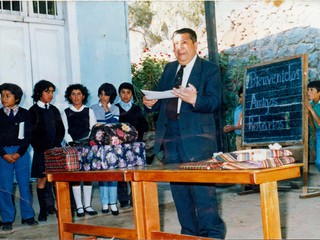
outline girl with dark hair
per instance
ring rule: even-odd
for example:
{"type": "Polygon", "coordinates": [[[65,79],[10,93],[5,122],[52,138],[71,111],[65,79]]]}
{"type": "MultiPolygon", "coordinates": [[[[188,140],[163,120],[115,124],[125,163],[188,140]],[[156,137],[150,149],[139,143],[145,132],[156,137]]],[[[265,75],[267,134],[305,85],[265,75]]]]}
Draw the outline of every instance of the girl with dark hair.
{"type": "MultiPolygon", "coordinates": [[[[111,84],[105,83],[99,87],[98,91],[99,103],[91,106],[95,114],[98,123],[103,123],[105,124],[110,123],[114,123],[119,121],[119,108],[113,104],[115,99],[117,95],[115,87],[111,84]]],[[[99,182],[100,197],[100,201],[102,206],[102,213],[109,213],[109,205],[113,215],[118,215],[119,213],[117,206],[117,182],[99,182]]]]}
{"type": "Polygon", "coordinates": [[[31,125],[29,112],[25,109],[18,106],[21,100],[23,93],[21,88],[15,84],[5,83],[0,86],[1,100],[3,106],[0,110],[0,195],[1,214],[3,222],[2,231],[7,234],[12,232],[12,224],[15,219],[15,207],[12,200],[13,192],[14,174],[15,176],[19,187],[20,199],[20,210],[22,219],[21,223],[31,226],[38,225],[38,223],[34,218],[35,213],[32,207],[31,195],[29,186],[30,158],[27,150],[30,144],[31,136],[31,125]]]}
{"type": "MultiPolygon", "coordinates": [[[[66,108],[62,114],[62,119],[66,130],[64,139],[66,143],[75,141],[88,137],[92,128],[96,122],[96,118],[92,109],[84,105],[87,101],[89,94],[88,89],[84,86],[80,84],[74,84],[69,86],[66,90],[65,95],[65,99],[72,105],[68,108],[66,108]]],[[[76,213],[78,217],[84,217],[86,212],[90,215],[95,215],[98,213],[91,207],[92,187],[92,182],[83,182],[84,207],[82,203],[82,198],[80,182],[73,182],[72,185],[72,191],[74,198],[76,206],[76,213]]]]}
{"type": "MultiPolygon", "coordinates": [[[[51,103],[55,89],[55,85],[50,82],[45,80],[42,80],[35,84],[32,97],[35,103],[29,110],[31,119],[32,129],[32,138],[31,142],[34,152],[32,166],[31,177],[37,178],[37,192],[40,208],[40,212],[38,218],[39,221],[46,221],[47,219],[48,210],[46,200],[46,187],[47,179],[45,174],[44,151],[56,147],[61,147],[61,143],[65,134],[65,130],[59,110],[53,105],[51,103]]],[[[50,207],[54,209],[54,205],[50,207]]],[[[53,211],[48,212],[53,214],[53,211]]]]}
{"type": "Polygon", "coordinates": [[[114,123],[119,121],[119,108],[113,104],[116,98],[117,94],[115,87],[111,84],[107,83],[103,83],[99,88],[98,91],[99,103],[91,106],[95,114],[98,123],[114,123]]]}

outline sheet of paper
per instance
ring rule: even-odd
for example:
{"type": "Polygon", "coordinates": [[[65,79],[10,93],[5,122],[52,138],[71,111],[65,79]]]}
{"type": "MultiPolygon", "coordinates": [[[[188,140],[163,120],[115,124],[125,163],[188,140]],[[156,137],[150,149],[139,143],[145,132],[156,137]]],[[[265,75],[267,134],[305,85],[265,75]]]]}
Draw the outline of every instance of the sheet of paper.
{"type": "Polygon", "coordinates": [[[162,91],[163,92],[159,91],[153,91],[145,90],[141,90],[144,94],[149,100],[158,99],[172,98],[176,98],[177,96],[172,93],[172,90],[162,91]]]}

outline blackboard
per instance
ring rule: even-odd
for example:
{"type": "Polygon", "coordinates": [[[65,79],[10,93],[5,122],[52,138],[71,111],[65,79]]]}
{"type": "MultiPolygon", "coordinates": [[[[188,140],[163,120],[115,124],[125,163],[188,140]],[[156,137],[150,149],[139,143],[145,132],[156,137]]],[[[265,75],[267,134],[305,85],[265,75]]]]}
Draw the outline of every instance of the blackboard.
{"type": "Polygon", "coordinates": [[[272,62],[265,64],[261,64],[245,68],[244,89],[243,122],[242,131],[242,143],[244,146],[267,145],[274,142],[289,144],[302,142],[303,138],[304,130],[303,126],[304,120],[303,106],[304,96],[306,90],[305,83],[306,78],[303,76],[307,73],[304,55],[297,56],[272,62]]]}

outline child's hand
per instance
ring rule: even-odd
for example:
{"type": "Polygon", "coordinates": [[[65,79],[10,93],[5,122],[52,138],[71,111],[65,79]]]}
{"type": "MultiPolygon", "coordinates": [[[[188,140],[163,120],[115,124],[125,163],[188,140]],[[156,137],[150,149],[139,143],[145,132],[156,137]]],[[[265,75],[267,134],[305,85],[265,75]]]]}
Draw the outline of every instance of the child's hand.
{"type": "Polygon", "coordinates": [[[227,125],[223,128],[224,132],[231,132],[235,130],[235,127],[231,125],[227,125]]]}
{"type": "Polygon", "coordinates": [[[21,157],[19,153],[13,153],[12,156],[12,158],[16,161],[21,157]]]}
{"type": "Polygon", "coordinates": [[[5,154],[3,157],[7,162],[12,164],[16,162],[17,159],[15,159],[13,158],[13,154],[5,154]]]}
{"type": "Polygon", "coordinates": [[[105,112],[108,112],[109,111],[109,107],[107,102],[102,102],[101,100],[102,107],[103,107],[105,112]]]}
{"type": "Polygon", "coordinates": [[[305,104],[305,105],[310,112],[312,109],[313,109],[311,104],[308,99],[307,101],[306,99],[305,104]]]}

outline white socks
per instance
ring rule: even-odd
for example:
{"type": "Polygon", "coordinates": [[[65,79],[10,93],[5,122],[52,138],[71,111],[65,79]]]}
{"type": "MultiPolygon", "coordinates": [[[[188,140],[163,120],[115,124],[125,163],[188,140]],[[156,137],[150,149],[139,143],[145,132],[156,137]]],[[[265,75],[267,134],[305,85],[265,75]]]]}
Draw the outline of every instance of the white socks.
{"type": "Polygon", "coordinates": [[[81,190],[80,186],[72,186],[73,193],[77,209],[79,209],[78,212],[78,213],[82,213],[84,212],[81,198],[81,190]]]}
{"type": "Polygon", "coordinates": [[[117,211],[118,210],[116,204],[111,204],[110,207],[112,211],[117,211]]]}
{"type": "Polygon", "coordinates": [[[91,186],[87,185],[85,185],[83,186],[84,198],[84,205],[86,209],[86,210],[90,211],[94,211],[91,207],[91,200],[92,190],[92,186],[90,185],[91,186]]]}
{"type": "Polygon", "coordinates": [[[104,210],[108,210],[108,205],[106,204],[104,204],[102,209],[104,210]]]}

